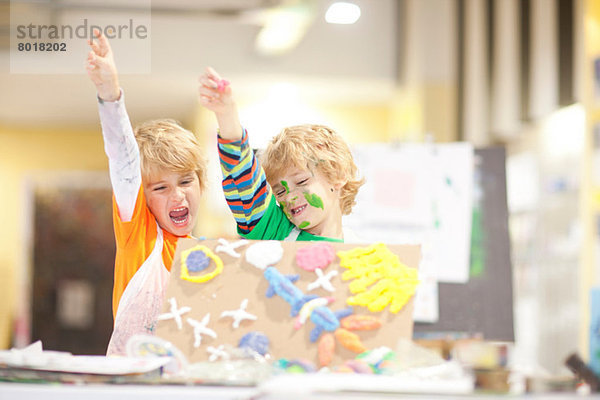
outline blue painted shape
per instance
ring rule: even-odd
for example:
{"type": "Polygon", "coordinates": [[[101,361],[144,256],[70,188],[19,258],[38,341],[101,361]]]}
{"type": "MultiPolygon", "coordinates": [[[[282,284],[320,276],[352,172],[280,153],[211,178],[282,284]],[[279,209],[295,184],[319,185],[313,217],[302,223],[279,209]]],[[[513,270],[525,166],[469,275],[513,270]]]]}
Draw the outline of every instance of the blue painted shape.
{"type": "Polygon", "coordinates": [[[315,325],[319,326],[323,329],[329,331],[334,331],[338,328],[340,324],[338,319],[332,311],[327,307],[322,306],[314,309],[310,317],[311,321],[315,323],[315,325]]]}
{"type": "Polygon", "coordinates": [[[339,320],[353,314],[353,309],[352,307],[348,307],[343,309],[335,311],[334,314],[337,318],[339,320]]]}
{"type": "Polygon", "coordinates": [[[264,276],[270,284],[266,294],[267,297],[271,297],[276,294],[284,299],[288,304],[293,305],[304,296],[303,292],[294,285],[291,279],[295,276],[287,277],[283,275],[274,267],[268,267],[264,272],[264,276]]]}
{"type": "Polygon", "coordinates": [[[309,336],[310,342],[314,343],[315,342],[316,342],[323,331],[323,330],[320,326],[316,325],[311,331],[309,336]]]}
{"type": "Polygon", "coordinates": [[[201,250],[197,250],[192,252],[187,256],[186,261],[186,265],[189,272],[198,272],[202,271],[207,268],[210,264],[210,258],[201,250]]]}
{"type": "Polygon", "coordinates": [[[291,316],[295,317],[296,316],[298,315],[301,309],[304,305],[306,303],[312,300],[317,298],[320,297],[314,294],[309,294],[311,295],[302,295],[304,296],[300,299],[296,299],[298,300],[293,304],[292,303],[291,312],[291,316]]]}
{"type": "Polygon", "coordinates": [[[268,353],[269,349],[270,342],[268,338],[264,333],[256,331],[252,331],[244,335],[240,340],[238,346],[240,348],[248,348],[263,356],[268,353]]]}

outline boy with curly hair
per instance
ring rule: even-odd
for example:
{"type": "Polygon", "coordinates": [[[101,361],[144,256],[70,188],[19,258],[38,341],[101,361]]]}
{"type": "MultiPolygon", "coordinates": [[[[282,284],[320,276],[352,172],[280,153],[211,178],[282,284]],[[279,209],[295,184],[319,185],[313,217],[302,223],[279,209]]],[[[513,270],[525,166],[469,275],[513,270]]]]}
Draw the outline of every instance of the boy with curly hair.
{"type": "Polygon", "coordinates": [[[250,239],[295,240],[322,240],[344,242],[357,242],[356,236],[342,227],[342,216],[351,212],[359,188],[365,181],[357,177],[358,171],[349,148],[341,136],[328,127],[320,125],[302,125],[285,128],[271,141],[258,160],[248,145],[248,133],[241,125],[230,85],[211,68],[207,68],[205,72],[199,79],[200,104],[215,113],[219,127],[218,148],[224,178],[222,184],[226,199],[237,223],[238,234],[250,239]]]}
{"type": "Polygon", "coordinates": [[[89,76],[96,87],[105,151],[108,157],[111,182],[113,190],[113,219],[116,242],[116,255],[114,275],[113,302],[114,329],[109,344],[107,354],[125,355],[127,341],[132,335],[142,333],[152,334],[163,301],[178,238],[189,237],[196,222],[201,192],[205,184],[206,163],[202,155],[195,135],[171,119],[164,119],[144,122],[133,131],[124,105],[124,95],[118,83],[118,74],[109,42],[100,32],[94,31],[97,41],[88,40],[91,50],[88,55],[86,68],[89,76]]]}

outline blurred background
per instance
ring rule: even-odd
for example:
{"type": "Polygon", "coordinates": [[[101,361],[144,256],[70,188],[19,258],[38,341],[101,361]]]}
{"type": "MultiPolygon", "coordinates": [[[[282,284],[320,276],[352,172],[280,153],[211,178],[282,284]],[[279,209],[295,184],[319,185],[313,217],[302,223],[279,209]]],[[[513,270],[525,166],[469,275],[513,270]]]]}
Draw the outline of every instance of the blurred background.
{"type": "Polygon", "coordinates": [[[502,147],[506,155],[506,208],[497,217],[508,221],[510,246],[503,256],[513,278],[505,283],[512,301],[496,305],[513,313],[515,346],[527,362],[553,372],[561,371],[565,357],[574,350],[587,355],[590,330],[589,292],[599,278],[600,134],[600,2],[593,0],[352,0],[349,17],[359,17],[353,22],[326,15],[334,0],[178,0],[126,1],[42,0],[34,2],[0,1],[0,180],[3,184],[0,205],[0,291],[5,293],[0,304],[0,349],[24,345],[41,338],[45,348],[71,351],[77,354],[103,353],[112,328],[110,308],[114,254],[109,181],[93,85],[84,73],[85,39],[81,39],[67,71],[54,71],[43,54],[21,65],[14,62],[20,55],[11,44],[11,20],[64,24],[84,18],[147,18],[149,36],[141,55],[115,44],[115,56],[132,125],[148,119],[167,117],[176,119],[199,136],[210,159],[210,179],[195,234],[207,237],[232,237],[236,232],[220,188],[214,117],[197,104],[197,77],[209,64],[232,83],[243,123],[251,134],[252,147],[262,148],[283,126],[307,122],[326,123],[342,134],[354,148],[376,143],[391,147],[411,143],[469,142],[477,149],[502,147]]]}

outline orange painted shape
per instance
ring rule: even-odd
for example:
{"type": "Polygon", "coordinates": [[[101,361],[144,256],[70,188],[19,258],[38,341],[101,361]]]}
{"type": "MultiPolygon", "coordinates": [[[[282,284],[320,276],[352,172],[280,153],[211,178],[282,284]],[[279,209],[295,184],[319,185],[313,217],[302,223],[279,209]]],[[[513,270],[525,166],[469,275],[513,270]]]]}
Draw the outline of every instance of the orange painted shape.
{"type": "Polygon", "coordinates": [[[361,353],[367,350],[365,346],[362,343],[359,336],[352,332],[346,329],[342,328],[338,328],[335,332],[335,336],[342,346],[353,352],[357,353],[361,353]]]}
{"type": "Polygon", "coordinates": [[[348,330],[353,331],[360,330],[358,331],[370,330],[374,330],[380,328],[382,324],[381,320],[374,316],[368,315],[357,315],[353,314],[341,320],[341,327],[348,330]]]}
{"type": "Polygon", "coordinates": [[[319,362],[321,367],[327,366],[331,363],[335,349],[335,340],[334,335],[330,333],[325,333],[327,334],[323,334],[319,341],[318,346],[318,354],[319,362]]]}

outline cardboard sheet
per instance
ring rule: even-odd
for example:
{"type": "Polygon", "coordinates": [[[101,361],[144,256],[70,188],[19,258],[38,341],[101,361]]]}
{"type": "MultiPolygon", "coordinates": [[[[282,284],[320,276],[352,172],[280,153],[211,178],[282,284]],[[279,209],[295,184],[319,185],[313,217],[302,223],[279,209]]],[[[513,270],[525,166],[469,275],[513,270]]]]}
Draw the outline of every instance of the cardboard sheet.
{"type": "MultiPolygon", "coordinates": [[[[270,342],[270,354],[273,359],[307,359],[317,364],[317,342],[311,343],[308,336],[315,325],[310,319],[299,329],[294,328],[295,317],[290,316],[291,306],[279,296],[266,297],[268,282],[263,276],[263,272],[246,261],[245,252],[250,246],[259,241],[251,241],[236,250],[241,254],[240,259],[214,249],[220,244],[215,240],[179,239],[163,308],[164,314],[170,311],[169,299],[175,298],[179,307],[191,307],[190,311],[182,315],[183,324],[180,331],[173,319],[158,321],[156,331],[158,336],[173,343],[193,362],[208,360],[207,346],[217,347],[225,343],[236,347],[244,334],[256,330],[267,335],[270,342]],[[183,252],[198,245],[206,246],[223,260],[223,271],[206,283],[195,283],[180,279],[183,252]],[[211,321],[206,325],[216,333],[218,337],[203,336],[200,347],[194,347],[193,327],[186,321],[189,317],[201,322],[209,312],[211,321]],[[239,309],[244,299],[248,299],[246,311],[256,316],[256,320],[243,320],[237,329],[233,327],[233,319],[229,317],[220,317],[222,312],[239,309]]],[[[339,266],[340,259],[336,256],[332,262],[323,272],[338,271],[331,281],[336,290],[332,293],[320,288],[309,291],[306,287],[317,278],[316,273],[306,271],[296,266],[295,256],[297,250],[316,242],[280,242],[284,250],[282,259],[274,266],[283,274],[300,274],[299,280],[294,283],[303,293],[334,297],[335,301],[327,306],[333,311],[348,307],[346,300],[351,294],[348,288],[350,281],[342,281],[341,276],[346,269],[339,266]]],[[[374,331],[355,331],[368,349],[384,346],[395,349],[398,338],[411,339],[413,327],[413,298],[396,314],[391,313],[388,306],[383,311],[374,313],[361,306],[354,306],[354,313],[377,315],[384,324],[374,331]]],[[[389,245],[389,249],[408,267],[417,268],[420,260],[420,247],[415,245],[389,245]]],[[[332,365],[339,365],[343,360],[355,358],[356,354],[344,348],[336,340],[336,348],[332,365]]],[[[368,246],[332,243],[336,251],[368,246]]],[[[217,267],[212,260],[205,273],[209,274],[217,267]]]]}

